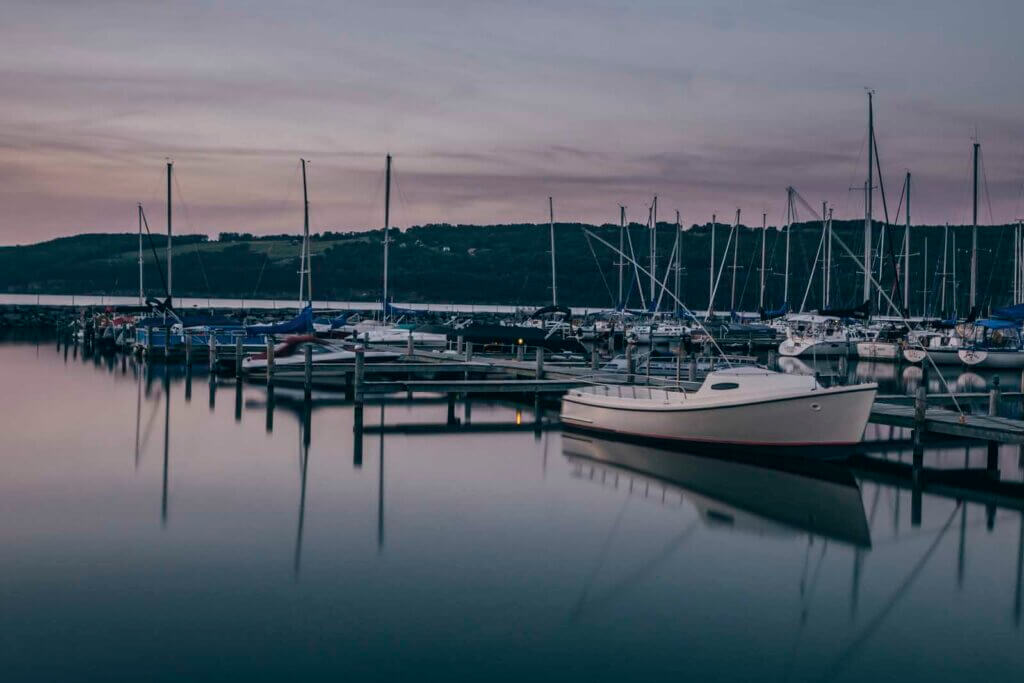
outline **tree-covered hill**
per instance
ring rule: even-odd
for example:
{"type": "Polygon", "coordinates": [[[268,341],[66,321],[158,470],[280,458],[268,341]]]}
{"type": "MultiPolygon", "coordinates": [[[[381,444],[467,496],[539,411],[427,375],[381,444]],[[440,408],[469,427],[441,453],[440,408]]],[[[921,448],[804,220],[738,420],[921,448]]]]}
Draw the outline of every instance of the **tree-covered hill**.
{"type": "MultiPolygon", "coordinates": [[[[537,305],[551,302],[550,237],[547,224],[479,225],[428,225],[393,231],[389,258],[390,291],[395,301],[482,303],[537,305]]],[[[174,237],[174,293],[179,296],[254,297],[288,298],[297,294],[300,244],[299,235],[256,236],[226,232],[213,241],[201,234],[174,237]]],[[[135,294],[138,287],[137,234],[85,234],[26,246],[0,247],[0,291],[24,293],[135,294]]],[[[587,237],[584,228],[617,246],[619,227],[559,223],[555,225],[559,304],[612,306],[618,297],[618,256],[607,246],[587,237]]],[[[380,300],[383,264],[382,230],[361,232],[317,234],[313,240],[313,293],[317,300],[380,300]]],[[[988,305],[1003,305],[1012,299],[1013,226],[987,226],[979,229],[979,300],[988,305]]],[[[943,227],[915,225],[911,234],[911,309],[919,313],[927,288],[930,313],[938,312],[942,265],[943,227]]],[[[808,290],[808,277],[821,243],[821,223],[801,223],[792,227],[789,305],[797,309],[807,292],[807,309],[821,306],[822,290],[820,264],[808,290]]],[[[860,221],[834,222],[832,305],[859,304],[862,276],[840,241],[860,257],[863,250],[863,225],[860,221]]],[[[711,225],[690,226],[683,232],[681,248],[683,297],[689,306],[704,308],[708,301],[711,225]]],[[[736,269],[736,308],[757,309],[762,229],[740,227],[736,269]]],[[[950,228],[947,256],[947,311],[958,296],[960,312],[966,308],[969,268],[970,228],[950,228]],[[955,276],[952,247],[955,235],[957,248],[955,276]]],[[[766,233],[766,307],[778,307],[784,300],[785,232],[770,227],[766,233]]],[[[161,296],[166,237],[157,235],[144,241],[144,276],[147,294],[161,296]]],[[[715,232],[716,264],[727,261],[718,286],[716,309],[729,310],[732,293],[732,250],[725,254],[731,227],[719,224],[715,232]]],[[[658,279],[663,281],[675,240],[675,225],[660,223],[657,232],[658,279]]],[[[626,247],[645,268],[649,262],[649,229],[632,224],[626,247]]],[[[902,247],[903,229],[887,229],[883,281],[892,288],[891,246],[897,259],[902,247]]],[[[631,307],[641,306],[633,266],[626,265],[624,289],[631,307]]],[[[641,274],[644,296],[648,294],[649,278],[641,274]]],[[[874,239],[877,246],[883,231],[878,225],[874,239]]]]}

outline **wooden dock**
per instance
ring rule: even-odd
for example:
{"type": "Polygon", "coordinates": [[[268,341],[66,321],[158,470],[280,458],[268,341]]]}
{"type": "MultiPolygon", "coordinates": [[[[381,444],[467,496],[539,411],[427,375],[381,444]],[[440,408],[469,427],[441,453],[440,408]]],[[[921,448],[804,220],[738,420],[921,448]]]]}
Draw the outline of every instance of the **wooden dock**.
{"type": "MultiPolygon", "coordinates": [[[[925,433],[936,434],[1001,443],[1024,444],[1024,421],[994,416],[961,414],[951,410],[929,407],[925,412],[923,426],[925,433]]],[[[870,422],[914,429],[919,426],[915,407],[877,401],[872,408],[870,422]]]]}

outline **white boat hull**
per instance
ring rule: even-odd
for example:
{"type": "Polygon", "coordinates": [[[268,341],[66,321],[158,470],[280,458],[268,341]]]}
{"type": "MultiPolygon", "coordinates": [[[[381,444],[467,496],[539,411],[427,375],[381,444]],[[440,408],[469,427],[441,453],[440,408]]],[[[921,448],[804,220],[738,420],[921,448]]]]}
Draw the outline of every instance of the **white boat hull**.
{"type": "Polygon", "coordinates": [[[901,351],[899,344],[895,342],[885,342],[863,341],[855,343],[855,353],[858,358],[869,360],[882,360],[895,361],[900,357],[901,351]]]}
{"type": "MultiPolygon", "coordinates": [[[[571,392],[563,398],[561,419],[565,424],[580,428],[653,439],[749,446],[828,446],[857,444],[861,440],[878,387],[870,384],[850,387],[823,388],[796,396],[750,401],[737,404],[689,407],[676,403],[669,405],[656,401],[632,401],[633,407],[623,408],[620,400],[571,392]]],[[[639,397],[646,389],[637,387],[639,397]]]]}
{"type": "Polygon", "coordinates": [[[969,366],[983,368],[1001,368],[1005,369],[1016,368],[1024,368],[1024,351],[975,350],[967,349],[961,349],[958,353],[959,360],[969,366]]]}
{"type": "Polygon", "coordinates": [[[903,353],[904,359],[911,363],[919,363],[923,362],[926,356],[930,356],[932,361],[936,364],[941,365],[960,365],[961,361],[956,350],[933,350],[929,349],[926,353],[922,348],[904,348],[903,353]]]}
{"type": "Polygon", "coordinates": [[[818,340],[802,340],[786,339],[779,345],[779,355],[793,357],[829,357],[848,356],[850,352],[850,342],[838,340],[834,341],[818,340]]]}

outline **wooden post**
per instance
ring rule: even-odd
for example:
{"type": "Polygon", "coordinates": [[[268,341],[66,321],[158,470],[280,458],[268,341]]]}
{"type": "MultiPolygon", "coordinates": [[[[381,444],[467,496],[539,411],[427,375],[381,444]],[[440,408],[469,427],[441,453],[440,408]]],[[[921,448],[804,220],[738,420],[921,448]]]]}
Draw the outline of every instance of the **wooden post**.
{"type": "MultiPolygon", "coordinates": [[[[209,369],[212,375],[216,370],[218,361],[217,341],[215,333],[210,329],[208,342],[209,346],[209,369]]],[[[191,335],[189,335],[189,339],[191,340],[191,335]]]]}
{"type": "Polygon", "coordinates": [[[678,348],[677,346],[676,361],[676,382],[678,385],[681,381],[682,371],[682,362],[683,356],[685,351],[681,339],[678,348]]]}
{"type": "Polygon", "coordinates": [[[540,380],[544,378],[544,347],[538,346],[536,349],[536,379],[540,380]]]}
{"type": "Polygon", "coordinates": [[[467,362],[472,361],[473,357],[473,342],[466,342],[465,347],[465,359],[467,362]]]}
{"type": "Polygon", "coordinates": [[[1000,380],[998,376],[995,376],[992,381],[992,387],[989,393],[989,416],[998,417],[1000,396],[1000,380]]]}
{"type": "Polygon", "coordinates": [[[927,387],[928,377],[927,366],[922,365],[922,375],[920,384],[917,388],[915,400],[915,426],[913,434],[913,439],[915,451],[922,447],[923,435],[925,426],[927,406],[927,387]]]}
{"type": "Polygon", "coordinates": [[[596,344],[591,351],[591,371],[598,371],[599,361],[599,352],[596,344]]]}
{"type": "Polygon", "coordinates": [[[625,350],[625,357],[627,372],[627,383],[633,383],[633,351],[634,345],[631,343],[627,343],[625,350]]]}
{"type": "MultiPolygon", "coordinates": [[[[522,344],[518,344],[516,347],[516,360],[520,362],[524,361],[525,355],[525,346],[522,344]]],[[[1021,385],[1024,386],[1024,384],[1021,385]]]]}
{"type": "Polygon", "coordinates": [[[312,344],[306,344],[304,350],[304,390],[305,396],[308,400],[311,394],[313,368],[312,357],[312,344]]]}
{"type": "Polygon", "coordinates": [[[697,382],[697,353],[692,351],[690,355],[689,368],[689,374],[688,372],[689,381],[693,382],[697,382]]]}
{"type": "Polygon", "coordinates": [[[361,347],[356,349],[355,354],[354,381],[354,399],[356,403],[361,405],[363,401],[364,361],[365,350],[361,347]]]}
{"type": "Polygon", "coordinates": [[[266,340],[266,357],[267,362],[266,373],[266,377],[268,385],[273,384],[274,362],[274,340],[272,335],[267,335],[266,340]]]}
{"type": "Polygon", "coordinates": [[[411,358],[414,354],[414,342],[412,330],[409,330],[407,340],[406,351],[406,355],[411,358]]]}
{"type": "Polygon", "coordinates": [[[191,336],[183,331],[184,342],[185,352],[185,360],[186,368],[192,368],[192,343],[191,336]]]}
{"type": "Polygon", "coordinates": [[[239,335],[235,340],[235,372],[236,378],[241,378],[242,374],[243,346],[242,338],[239,335]]]}
{"type": "Polygon", "coordinates": [[[461,335],[457,335],[457,342],[456,353],[461,355],[463,353],[464,343],[464,337],[461,335]]]}

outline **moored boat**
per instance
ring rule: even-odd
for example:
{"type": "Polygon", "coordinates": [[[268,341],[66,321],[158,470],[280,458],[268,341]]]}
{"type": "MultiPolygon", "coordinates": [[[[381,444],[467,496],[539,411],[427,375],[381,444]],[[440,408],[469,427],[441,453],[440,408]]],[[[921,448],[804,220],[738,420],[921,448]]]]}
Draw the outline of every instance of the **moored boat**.
{"type": "Polygon", "coordinates": [[[849,386],[823,387],[814,376],[789,375],[751,366],[710,372],[698,391],[690,393],[645,387],[601,385],[571,390],[562,399],[562,422],[572,427],[653,439],[714,444],[774,447],[850,445],[860,442],[877,390],[877,383],[849,386]]]}

